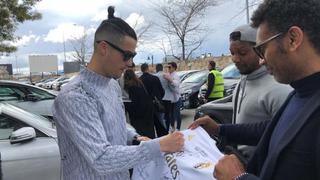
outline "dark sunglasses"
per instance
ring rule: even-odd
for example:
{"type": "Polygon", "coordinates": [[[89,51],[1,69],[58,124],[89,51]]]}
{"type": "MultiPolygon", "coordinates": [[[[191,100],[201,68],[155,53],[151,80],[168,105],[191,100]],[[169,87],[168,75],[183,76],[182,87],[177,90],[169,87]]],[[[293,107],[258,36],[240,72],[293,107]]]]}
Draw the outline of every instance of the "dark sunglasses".
{"type": "Polygon", "coordinates": [[[258,58],[264,59],[265,48],[264,48],[266,44],[279,37],[284,33],[281,32],[277,34],[273,36],[272,36],[264,41],[258,44],[253,47],[254,52],[260,57],[258,58]]]}
{"type": "Polygon", "coordinates": [[[110,45],[111,47],[115,49],[121,53],[122,53],[123,57],[124,62],[125,61],[129,61],[129,60],[134,58],[135,57],[137,53],[136,52],[126,51],[111,43],[105,40],[101,40],[101,41],[95,41],[98,43],[102,42],[102,41],[110,45]]]}

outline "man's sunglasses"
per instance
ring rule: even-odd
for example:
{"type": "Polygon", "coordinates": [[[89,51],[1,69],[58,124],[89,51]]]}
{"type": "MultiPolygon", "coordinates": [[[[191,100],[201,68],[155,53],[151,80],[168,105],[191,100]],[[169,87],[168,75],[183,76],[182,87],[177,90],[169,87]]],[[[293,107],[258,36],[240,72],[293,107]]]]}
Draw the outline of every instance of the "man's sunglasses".
{"type": "Polygon", "coordinates": [[[258,58],[264,59],[265,48],[264,48],[266,44],[279,37],[284,33],[281,32],[277,34],[273,36],[272,36],[264,41],[258,44],[253,47],[254,52],[260,57],[258,58]]]}
{"type": "Polygon", "coordinates": [[[120,52],[121,54],[122,52],[123,58],[124,61],[128,61],[136,56],[137,53],[136,52],[126,51],[117,46],[112,43],[109,42],[105,40],[101,40],[101,41],[95,41],[98,43],[102,42],[102,41],[108,44],[109,45],[113,48],[120,52]]]}

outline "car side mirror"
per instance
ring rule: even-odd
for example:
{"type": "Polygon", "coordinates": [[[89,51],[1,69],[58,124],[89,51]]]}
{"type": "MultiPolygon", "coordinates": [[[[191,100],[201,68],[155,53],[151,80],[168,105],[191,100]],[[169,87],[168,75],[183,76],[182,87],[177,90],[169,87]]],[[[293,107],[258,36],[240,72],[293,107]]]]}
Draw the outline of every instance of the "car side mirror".
{"type": "Polygon", "coordinates": [[[25,127],[21,128],[11,133],[10,139],[10,143],[13,144],[20,143],[34,139],[36,137],[36,133],[34,128],[32,127],[25,127]]]}

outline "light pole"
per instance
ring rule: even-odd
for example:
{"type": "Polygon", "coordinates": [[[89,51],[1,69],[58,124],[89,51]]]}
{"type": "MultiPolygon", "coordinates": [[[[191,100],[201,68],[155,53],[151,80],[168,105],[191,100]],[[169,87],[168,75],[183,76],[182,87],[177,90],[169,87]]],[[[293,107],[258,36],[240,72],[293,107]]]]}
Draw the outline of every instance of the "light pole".
{"type": "Polygon", "coordinates": [[[248,0],[246,0],[246,14],[247,24],[249,24],[249,4],[248,0]]]}
{"type": "Polygon", "coordinates": [[[64,57],[64,62],[66,62],[66,52],[65,43],[64,30],[63,32],[63,43],[64,57]]]}
{"type": "Polygon", "coordinates": [[[15,58],[16,68],[16,74],[18,74],[19,73],[18,60],[17,61],[18,58],[16,53],[13,54],[15,54],[15,58]]]}
{"type": "Polygon", "coordinates": [[[148,56],[147,60],[151,60],[152,68],[153,66],[153,55],[149,56],[148,56]]]}

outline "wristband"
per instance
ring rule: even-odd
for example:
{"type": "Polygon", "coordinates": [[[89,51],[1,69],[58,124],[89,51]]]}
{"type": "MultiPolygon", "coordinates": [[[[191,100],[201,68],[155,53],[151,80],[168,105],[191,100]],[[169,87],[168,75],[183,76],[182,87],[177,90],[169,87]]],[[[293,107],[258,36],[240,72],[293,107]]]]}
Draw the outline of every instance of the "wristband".
{"type": "Polygon", "coordinates": [[[247,175],[249,174],[245,172],[243,173],[242,173],[234,178],[234,180],[241,180],[242,177],[246,175],[247,175]]]}

